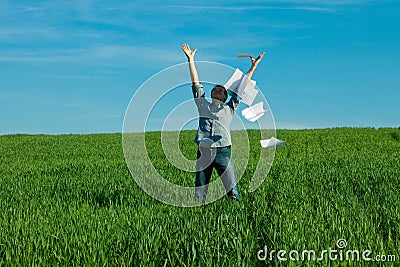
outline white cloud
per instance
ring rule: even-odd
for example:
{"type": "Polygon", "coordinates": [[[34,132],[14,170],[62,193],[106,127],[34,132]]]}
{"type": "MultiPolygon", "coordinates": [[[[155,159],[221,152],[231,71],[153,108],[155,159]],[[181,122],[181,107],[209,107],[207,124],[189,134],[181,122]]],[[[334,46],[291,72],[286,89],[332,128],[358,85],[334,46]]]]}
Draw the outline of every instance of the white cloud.
{"type": "Polygon", "coordinates": [[[309,11],[328,12],[332,12],[336,10],[330,7],[308,6],[270,6],[272,5],[266,6],[255,5],[233,6],[202,6],[190,5],[174,6],[172,5],[167,7],[175,11],[172,12],[181,13],[194,13],[200,11],[235,11],[239,12],[243,11],[264,10],[296,10],[309,11]]]}
{"type": "Polygon", "coordinates": [[[266,0],[262,1],[258,0],[250,1],[252,0],[247,0],[246,3],[252,2],[258,4],[263,3],[270,4],[274,3],[281,4],[311,4],[326,5],[330,6],[335,5],[345,5],[362,4],[370,2],[380,2],[382,1],[374,0],[266,0]]]}
{"type": "Polygon", "coordinates": [[[127,61],[141,65],[154,65],[154,61],[160,62],[179,63],[183,61],[183,55],[180,50],[176,49],[175,52],[169,48],[146,46],[124,45],[97,45],[84,48],[72,49],[33,49],[27,48],[11,49],[7,49],[0,51],[0,62],[51,62],[86,62],[90,63],[93,60],[107,61],[108,63],[119,62],[120,60],[127,61]]]}

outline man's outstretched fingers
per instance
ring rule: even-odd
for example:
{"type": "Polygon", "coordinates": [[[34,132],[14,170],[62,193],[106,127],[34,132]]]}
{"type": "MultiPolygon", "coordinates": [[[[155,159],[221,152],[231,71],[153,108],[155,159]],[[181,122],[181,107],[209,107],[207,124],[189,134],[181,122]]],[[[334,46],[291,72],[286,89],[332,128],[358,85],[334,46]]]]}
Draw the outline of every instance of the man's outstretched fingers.
{"type": "Polygon", "coordinates": [[[255,60],[252,56],[251,60],[253,65],[257,65],[259,62],[263,57],[265,53],[266,52],[262,52],[255,60]]]}
{"type": "Polygon", "coordinates": [[[195,54],[197,50],[197,48],[192,51],[187,43],[184,43],[182,46],[182,48],[187,57],[189,61],[193,59],[195,54]]]}

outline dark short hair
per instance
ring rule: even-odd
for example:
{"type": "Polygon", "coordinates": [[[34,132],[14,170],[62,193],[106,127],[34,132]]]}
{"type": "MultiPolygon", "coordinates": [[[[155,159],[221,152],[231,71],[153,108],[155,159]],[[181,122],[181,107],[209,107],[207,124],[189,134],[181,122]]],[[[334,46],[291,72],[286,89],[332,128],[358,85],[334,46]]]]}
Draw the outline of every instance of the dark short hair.
{"type": "Polygon", "coordinates": [[[212,95],[212,91],[216,88],[219,87],[224,89],[224,92],[225,96],[226,96],[224,101],[223,101],[224,103],[227,99],[228,95],[226,88],[222,85],[219,84],[215,85],[211,92],[212,95]]]}

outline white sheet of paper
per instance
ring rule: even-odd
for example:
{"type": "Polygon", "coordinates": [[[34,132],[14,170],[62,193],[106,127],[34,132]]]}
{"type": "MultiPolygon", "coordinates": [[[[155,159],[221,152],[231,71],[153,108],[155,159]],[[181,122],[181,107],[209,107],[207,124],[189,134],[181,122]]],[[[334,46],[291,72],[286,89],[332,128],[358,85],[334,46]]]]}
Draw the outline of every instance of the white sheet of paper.
{"type": "Polygon", "coordinates": [[[255,98],[258,93],[258,91],[259,90],[255,89],[256,82],[254,80],[250,80],[248,83],[248,78],[246,74],[242,79],[240,84],[238,90],[237,94],[242,98],[242,102],[243,102],[249,106],[251,106],[255,98]]]}
{"type": "Polygon", "coordinates": [[[237,89],[240,84],[242,79],[244,75],[241,71],[237,68],[229,80],[225,83],[224,87],[228,90],[233,91],[231,92],[236,92],[237,89]]]}
{"type": "Polygon", "coordinates": [[[271,148],[275,147],[277,148],[282,147],[285,143],[285,142],[274,137],[269,138],[271,139],[261,140],[260,139],[261,146],[264,148],[271,148]]]}
{"type": "Polygon", "coordinates": [[[252,122],[255,122],[256,121],[264,115],[264,111],[263,113],[259,114],[253,118],[248,121],[252,122]]]}
{"type": "Polygon", "coordinates": [[[244,73],[237,68],[229,80],[225,83],[224,87],[228,90],[229,90],[235,93],[240,97],[242,102],[243,102],[249,106],[252,104],[255,98],[258,93],[258,89],[255,89],[256,82],[253,80],[248,81],[248,76],[243,74],[244,73]]]}
{"type": "Polygon", "coordinates": [[[263,102],[261,102],[254,105],[243,110],[242,111],[242,116],[251,122],[254,122],[264,115],[264,113],[268,110],[264,110],[263,107],[263,102]]]}

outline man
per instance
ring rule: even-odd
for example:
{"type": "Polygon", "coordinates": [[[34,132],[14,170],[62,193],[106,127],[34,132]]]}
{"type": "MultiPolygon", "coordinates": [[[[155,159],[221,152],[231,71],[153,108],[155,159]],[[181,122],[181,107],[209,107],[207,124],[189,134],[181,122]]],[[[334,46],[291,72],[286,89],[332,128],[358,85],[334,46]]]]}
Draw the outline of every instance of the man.
{"type": "MultiPolygon", "coordinates": [[[[229,101],[225,103],[228,97],[227,90],[221,85],[216,85],[211,92],[212,103],[206,100],[202,84],[199,81],[198,75],[194,60],[194,55],[198,49],[191,50],[188,44],[184,43],[182,48],[188,60],[192,86],[193,95],[199,112],[199,122],[198,131],[195,140],[198,146],[196,166],[195,195],[195,199],[201,201],[204,205],[213,168],[215,168],[222,181],[226,191],[229,197],[236,200],[240,200],[240,195],[235,176],[234,165],[231,155],[231,145],[230,126],[234,113],[238,106],[240,101],[237,95],[233,92],[229,101]]],[[[252,66],[247,74],[248,80],[250,80],[258,64],[264,55],[264,51],[255,59],[251,57],[252,66]]]]}

